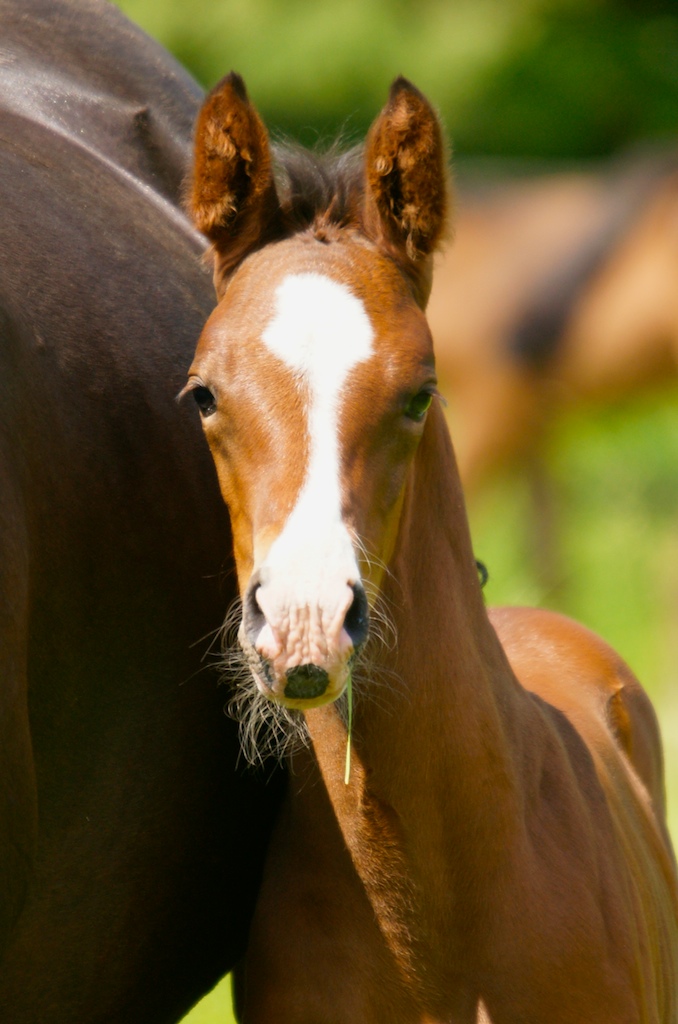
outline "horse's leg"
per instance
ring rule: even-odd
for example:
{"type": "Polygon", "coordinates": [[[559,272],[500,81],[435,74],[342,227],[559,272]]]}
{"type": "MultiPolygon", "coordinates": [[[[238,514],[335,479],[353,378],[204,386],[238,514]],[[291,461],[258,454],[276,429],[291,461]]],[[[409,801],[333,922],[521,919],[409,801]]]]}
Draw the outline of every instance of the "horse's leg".
{"type": "Polygon", "coordinates": [[[28,585],[28,549],[23,506],[8,463],[0,453],[0,606],[0,952],[4,950],[25,898],[37,828],[36,792],[27,703],[28,585]]]}

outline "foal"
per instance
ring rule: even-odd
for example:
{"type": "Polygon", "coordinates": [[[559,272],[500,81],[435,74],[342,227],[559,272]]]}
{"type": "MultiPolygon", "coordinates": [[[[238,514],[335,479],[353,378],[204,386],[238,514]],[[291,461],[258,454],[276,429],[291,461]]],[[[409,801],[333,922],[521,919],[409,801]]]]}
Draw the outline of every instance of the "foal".
{"type": "Polygon", "coordinates": [[[287,1024],[492,1021],[496,1024],[678,1022],[678,907],[675,866],[665,822],[661,749],[654,713],[638,682],[614,652],[584,628],[560,616],[526,608],[486,612],[481,595],[456,467],[437,393],[431,337],[424,317],[432,254],[444,234],[448,205],[444,147],[438,122],[426,99],[404,79],[398,79],[363,148],[328,161],[295,152],[275,152],[238,76],[230,75],[208,96],[198,121],[191,207],[196,225],[212,240],[218,305],[204,329],[186,386],[197,402],[231,518],[243,611],[239,637],[256,690],[269,703],[305,720],[312,747],[295,756],[295,773],[274,840],[237,995],[243,1021],[287,1024]],[[369,624],[387,616],[396,639],[389,646],[369,624]],[[356,691],[349,764],[347,746],[352,672],[356,691]]]}

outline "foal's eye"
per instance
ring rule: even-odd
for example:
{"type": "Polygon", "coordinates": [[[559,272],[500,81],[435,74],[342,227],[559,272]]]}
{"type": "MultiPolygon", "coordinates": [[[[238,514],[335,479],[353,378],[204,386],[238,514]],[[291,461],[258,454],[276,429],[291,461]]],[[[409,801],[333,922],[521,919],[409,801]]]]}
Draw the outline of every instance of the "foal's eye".
{"type": "Polygon", "coordinates": [[[207,387],[200,385],[192,389],[193,396],[202,416],[205,417],[209,416],[216,411],[216,402],[213,394],[207,387]]]}
{"type": "Polygon", "coordinates": [[[421,422],[429,408],[433,397],[431,391],[423,390],[418,393],[409,399],[405,408],[405,415],[410,419],[416,422],[421,422]]]}

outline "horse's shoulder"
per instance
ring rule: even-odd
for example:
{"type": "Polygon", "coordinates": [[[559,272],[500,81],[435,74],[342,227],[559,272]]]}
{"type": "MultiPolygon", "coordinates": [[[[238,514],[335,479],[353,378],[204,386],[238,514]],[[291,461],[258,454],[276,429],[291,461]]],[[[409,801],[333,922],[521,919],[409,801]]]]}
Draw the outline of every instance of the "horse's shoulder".
{"type": "Polygon", "coordinates": [[[589,688],[590,694],[598,693],[605,698],[618,692],[621,685],[635,678],[617,652],[598,635],[580,623],[560,613],[544,609],[524,607],[501,607],[489,610],[491,621],[513,666],[519,664],[525,677],[517,673],[526,688],[540,692],[542,687],[549,688],[554,697],[559,690],[567,692],[574,676],[589,688]]]}

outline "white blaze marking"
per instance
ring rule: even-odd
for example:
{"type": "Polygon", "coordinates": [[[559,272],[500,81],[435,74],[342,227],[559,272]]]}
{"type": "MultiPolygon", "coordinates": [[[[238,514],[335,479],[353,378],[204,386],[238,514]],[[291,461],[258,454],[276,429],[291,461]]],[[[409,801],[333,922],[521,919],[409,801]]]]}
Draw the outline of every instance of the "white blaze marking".
{"type": "MultiPolygon", "coordinates": [[[[295,506],[278,538],[274,541],[261,568],[262,585],[257,599],[283,646],[282,655],[288,666],[312,661],[319,664],[338,655],[344,618],[354,596],[347,584],[359,581],[360,575],[348,532],[342,521],[338,426],[341,394],[351,370],[373,353],[373,330],[363,305],[345,286],[320,274],[304,273],[286,277],[276,291],[276,313],[261,337],[267,348],[293,370],[309,393],[308,425],[310,452],[306,476],[295,506]]],[[[270,655],[279,644],[271,637],[270,655]]]]}

